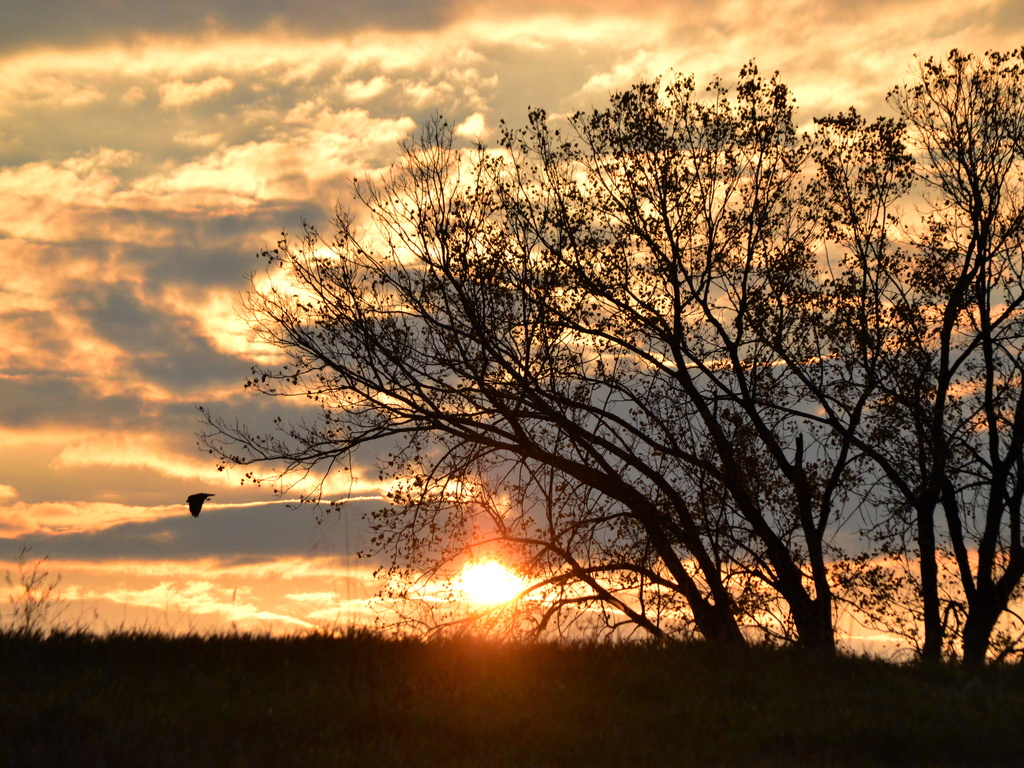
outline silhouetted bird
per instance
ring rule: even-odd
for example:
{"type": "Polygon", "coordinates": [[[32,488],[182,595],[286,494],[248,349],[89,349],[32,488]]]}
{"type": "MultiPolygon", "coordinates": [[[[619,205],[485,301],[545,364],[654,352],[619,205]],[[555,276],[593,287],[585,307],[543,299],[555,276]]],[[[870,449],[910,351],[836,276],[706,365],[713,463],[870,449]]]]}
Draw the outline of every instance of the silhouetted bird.
{"type": "Polygon", "coordinates": [[[187,501],[192,517],[198,517],[202,508],[203,504],[205,500],[215,495],[210,493],[199,493],[188,496],[187,501]]]}

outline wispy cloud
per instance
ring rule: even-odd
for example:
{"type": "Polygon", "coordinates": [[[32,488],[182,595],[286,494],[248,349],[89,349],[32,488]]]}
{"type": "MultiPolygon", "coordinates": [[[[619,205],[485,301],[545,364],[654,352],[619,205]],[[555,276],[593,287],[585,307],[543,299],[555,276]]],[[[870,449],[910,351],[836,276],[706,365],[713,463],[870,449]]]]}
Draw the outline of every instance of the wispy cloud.
{"type": "Polygon", "coordinates": [[[199,82],[187,82],[180,80],[159,84],[158,89],[161,106],[166,108],[179,107],[187,105],[210,98],[214,95],[232,90],[235,84],[232,80],[221,75],[216,76],[199,82]]]}
{"type": "MultiPolygon", "coordinates": [[[[59,596],[66,603],[61,618],[72,623],[78,622],[100,631],[128,626],[168,632],[225,630],[234,625],[239,631],[296,631],[343,625],[350,622],[371,623],[375,615],[367,603],[377,584],[369,567],[345,563],[335,557],[309,556],[300,558],[288,557],[250,563],[239,563],[213,557],[190,561],[120,560],[116,567],[116,577],[112,579],[109,564],[51,559],[44,564],[51,575],[62,575],[59,596]]],[[[16,572],[16,563],[0,561],[0,569],[16,572]]],[[[6,585],[1,585],[0,599],[8,598],[6,585]]]]}

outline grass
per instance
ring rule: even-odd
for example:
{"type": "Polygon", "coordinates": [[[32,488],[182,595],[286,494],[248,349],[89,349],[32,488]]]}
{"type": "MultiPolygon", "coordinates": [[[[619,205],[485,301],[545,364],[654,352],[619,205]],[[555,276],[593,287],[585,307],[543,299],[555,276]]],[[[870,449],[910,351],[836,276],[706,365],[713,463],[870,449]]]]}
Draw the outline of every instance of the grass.
{"type": "Polygon", "coordinates": [[[823,658],[792,651],[757,648],[729,652],[707,645],[506,645],[469,640],[422,642],[356,634],[345,637],[168,636],[131,634],[103,637],[75,634],[38,639],[8,633],[0,636],[0,764],[11,766],[487,766],[700,766],[1016,766],[1024,764],[1024,667],[1002,666],[970,671],[958,666],[898,666],[863,658],[823,658]]]}

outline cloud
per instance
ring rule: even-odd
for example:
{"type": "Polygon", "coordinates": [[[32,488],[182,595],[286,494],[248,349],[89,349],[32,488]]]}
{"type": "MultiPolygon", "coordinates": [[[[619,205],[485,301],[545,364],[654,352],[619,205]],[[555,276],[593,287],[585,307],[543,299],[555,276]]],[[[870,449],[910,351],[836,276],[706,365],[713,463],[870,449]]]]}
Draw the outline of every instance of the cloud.
{"type": "MultiPolygon", "coordinates": [[[[303,556],[240,562],[228,558],[210,557],[187,561],[122,559],[114,563],[73,560],[52,557],[40,566],[53,576],[61,575],[57,593],[65,608],[61,618],[101,631],[118,629],[124,626],[141,627],[163,632],[222,631],[233,624],[241,631],[267,631],[286,632],[355,622],[371,623],[374,617],[367,601],[376,590],[372,566],[351,563],[337,556],[303,556]]],[[[13,558],[0,566],[16,574],[17,564],[13,558]]]]}
{"type": "Polygon", "coordinates": [[[454,135],[471,140],[479,140],[485,138],[489,133],[486,123],[486,118],[482,112],[474,112],[454,129],[454,135]]]}
{"type": "MultiPolygon", "coordinates": [[[[245,502],[231,500],[243,493],[235,487],[204,486],[217,495],[206,503],[199,518],[190,517],[184,495],[195,490],[195,486],[177,486],[178,496],[162,499],[163,503],[145,506],[104,502],[11,502],[3,507],[4,515],[0,523],[0,558],[13,556],[21,546],[28,545],[57,559],[97,562],[105,560],[195,560],[214,557],[230,558],[238,562],[263,562],[281,557],[351,556],[369,545],[370,536],[361,515],[381,508],[385,503],[379,499],[354,500],[339,511],[319,515],[308,505],[299,505],[295,499],[274,502],[267,499],[245,502]]],[[[380,565],[379,558],[363,558],[365,565],[380,565]]]]}
{"type": "MultiPolygon", "coordinates": [[[[117,187],[117,179],[111,174],[103,173],[103,167],[84,168],[80,158],[72,158],[58,165],[44,162],[29,163],[16,168],[0,168],[0,194],[51,201],[55,204],[64,205],[72,202],[95,203],[107,197],[117,187]]],[[[9,220],[13,221],[15,217],[10,216],[9,220]]]]}
{"type": "MultiPolygon", "coordinates": [[[[33,79],[8,84],[4,87],[0,87],[0,92],[6,91],[8,97],[19,102],[24,106],[47,109],[80,107],[104,101],[106,97],[97,85],[77,83],[72,79],[58,75],[41,74],[33,79]]],[[[0,103],[0,115],[16,113],[6,105],[0,103]]]]}
{"type": "Polygon", "coordinates": [[[446,0],[345,0],[248,0],[242,4],[234,0],[212,0],[203,4],[200,14],[191,0],[134,0],[130,3],[114,3],[92,0],[68,3],[63,0],[34,0],[30,3],[15,1],[4,4],[4,23],[0,28],[0,50],[32,49],[42,45],[81,46],[114,39],[128,44],[140,35],[174,35],[184,37],[201,37],[227,28],[248,34],[273,30],[280,36],[320,36],[345,33],[369,28],[410,30],[436,28],[453,16],[460,4],[446,0]]]}
{"type": "Polygon", "coordinates": [[[369,80],[350,80],[342,83],[341,88],[345,100],[354,103],[359,103],[371,100],[387,92],[393,86],[385,76],[378,75],[369,80]]]}
{"type": "Polygon", "coordinates": [[[147,468],[171,477],[224,484],[229,480],[239,480],[242,475],[232,472],[226,477],[217,471],[211,462],[198,456],[184,456],[166,446],[159,436],[134,431],[130,432],[96,432],[74,437],[60,451],[50,465],[57,470],[72,467],[122,467],[147,468]]]}
{"type": "Polygon", "coordinates": [[[137,85],[133,85],[121,95],[120,100],[121,103],[127,105],[133,105],[145,101],[147,97],[145,90],[137,85]]]}
{"type": "MultiPolygon", "coordinates": [[[[304,622],[331,610],[339,589],[310,581],[272,599],[260,595],[272,582],[225,565],[230,556],[295,569],[324,530],[304,517],[285,518],[279,506],[247,507],[268,496],[195,449],[196,401],[260,429],[276,415],[299,419],[301,403],[250,399],[240,388],[250,362],[278,362],[280,350],[256,343],[236,312],[257,252],[306,220],[324,224],[338,199],[349,200],[348,178],[378,174],[396,158],[400,142],[440,111],[464,140],[491,139],[498,119],[521,125],[530,106],[557,113],[601,105],[612,91],[667,72],[731,78],[752,57],[766,73],[780,68],[807,116],[856,104],[866,113],[883,110],[885,92],[909,71],[913,53],[1015,48],[1024,19],[1016,5],[998,0],[911,0],[904,2],[784,0],[769,7],[754,0],[610,0],[599,8],[579,0],[439,0],[424,2],[214,0],[198,15],[181,0],[121,2],[40,0],[5,5],[0,37],[0,299],[0,503],[0,546],[35,538],[81,566],[82,592],[94,605],[139,612],[147,601],[192,605],[205,616],[291,617],[304,622]],[[219,494],[195,527],[182,499],[198,485],[219,494]],[[107,588],[118,579],[116,563],[161,560],[167,570],[126,575],[121,594],[107,588]],[[211,560],[197,593],[185,588],[193,573],[172,558],[211,560]],[[244,575],[255,585],[233,602],[227,586],[244,575]]],[[[373,449],[354,457],[355,481],[342,474],[327,480],[330,495],[374,494],[373,449]]]]}
{"type": "Polygon", "coordinates": [[[223,134],[218,132],[204,133],[200,133],[196,131],[182,131],[172,136],[175,142],[193,147],[206,148],[217,146],[223,140],[223,134]]]}
{"type": "MultiPolygon", "coordinates": [[[[153,519],[155,513],[148,508],[105,502],[81,502],[47,503],[8,502],[2,507],[4,514],[0,526],[0,532],[6,540],[27,535],[44,535],[65,534],[84,531],[95,531],[142,519],[153,519]]],[[[168,509],[163,516],[171,515],[168,509]]]]}
{"type": "Polygon", "coordinates": [[[304,102],[294,107],[281,118],[290,129],[286,135],[263,141],[253,141],[215,150],[198,160],[164,169],[136,181],[130,190],[118,198],[118,202],[133,209],[159,210],[222,216],[246,211],[267,202],[309,199],[326,182],[342,183],[344,178],[384,163],[393,155],[398,141],[414,129],[415,123],[409,118],[374,119],[362,108],[337,111],[322,103],[304,102]]]}
{"type": "Polygon", "coordinates": [[[188,82],[177,80],[159,85],[158,90],[160,98],[160,105],[165,108],[186,106],[200,101],[208,99],[217,94],[231,91],[235,86],[235,82],[221,75],[199,82],[188,82]]]}
{"type": "Polygon", "coordinates": [[[119,173],[132,167],[140,159],[137,152],[100,147],[85,154],[78,154],[58,162],[33,162],[14,167],[0,168],[0,235],[44,242],[68,242],[94,238],[101,232],[116,241],[125,241],[127,233],[98,226],[92,214],[109,208],[125,185],[119,173]]]}
{"type": "Polygon", "coordinates": [[[180,286],[169,286],[166,290],[165,299],[182,307],[190,307],[198,327],[196,331],[204,336],[212,348],[222,354],[232,356],[261,365],[279,365],[286,361],[285,355],[279,347],[256,340],[248,321],[240,310],[237,290],[210,290],[203,296],[196,296],[193,290],[180,286]]]}

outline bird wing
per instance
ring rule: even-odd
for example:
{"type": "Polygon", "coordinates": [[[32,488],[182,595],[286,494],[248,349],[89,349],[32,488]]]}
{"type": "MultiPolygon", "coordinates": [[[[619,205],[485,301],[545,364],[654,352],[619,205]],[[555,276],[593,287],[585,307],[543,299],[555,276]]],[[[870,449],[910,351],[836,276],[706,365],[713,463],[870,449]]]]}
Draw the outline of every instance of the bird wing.
{"type": "Polygon", "coordinates": [[[191,494],[187,499],[191,515],[194,517],[198,517],[207,494],[191,494]]]}

